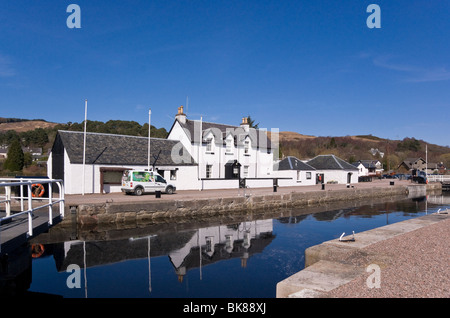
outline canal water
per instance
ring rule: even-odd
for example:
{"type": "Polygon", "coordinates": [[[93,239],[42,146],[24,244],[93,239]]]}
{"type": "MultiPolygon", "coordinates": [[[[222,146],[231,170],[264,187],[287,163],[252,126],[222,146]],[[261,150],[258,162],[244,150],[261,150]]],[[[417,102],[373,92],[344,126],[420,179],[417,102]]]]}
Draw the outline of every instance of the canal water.
{"type": "Polygon", "coordinates": [[[138,228],[77,230],[54,227],[50,233],[42,236],[41,250],[35,250],[36,254],[22,280],[32,280],[23,284],[29,293],[57,295],[69,298],[109,298],[113,297],[130,298],[194,298],[198,297],[227,298],[272,298],[276,296],[276,283],[304,268],[304,253],[306,248],[338,237],[343,233],[360,232],[436,212],[440,208],[450,207],[449,195],[354,202],[326,207],[274,211],[257,216],[247,215],[229,220],[219,219],[179,225],[164,224],[138,228]]]}

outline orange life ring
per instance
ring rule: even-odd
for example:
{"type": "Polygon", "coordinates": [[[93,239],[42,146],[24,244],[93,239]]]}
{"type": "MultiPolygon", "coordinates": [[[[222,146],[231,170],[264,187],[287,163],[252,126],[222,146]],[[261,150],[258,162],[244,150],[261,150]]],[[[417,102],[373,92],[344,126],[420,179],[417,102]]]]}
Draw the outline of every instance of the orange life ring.
{"type": "Polygon", "coordinates": [[[45,190],[42,184],[32,184],[31,191],[32,189],[32,197],[42,197],[44,195],[45,191],[45,190]],[[39,189],[39,193],[38,191],[39,189]]]}
{"type": "Polygon", "coordinates": [[[44,252],[44,246],[41,244],[32,244],[31,248],[32,252],[32,258],[39,258],[44,252]]]}

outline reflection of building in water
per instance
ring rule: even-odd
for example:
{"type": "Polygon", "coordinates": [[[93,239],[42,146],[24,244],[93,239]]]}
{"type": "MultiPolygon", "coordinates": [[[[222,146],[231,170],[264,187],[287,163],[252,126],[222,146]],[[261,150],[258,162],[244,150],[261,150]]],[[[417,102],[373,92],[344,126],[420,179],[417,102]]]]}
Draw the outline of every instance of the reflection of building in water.
{"type": "Polygon", "coordinates": [[[261,252],[272,241],[274,237],[272,233],[273,229],[273,219],[244,222],[238,224],[218,226],[198,229],[189,241],[181,248],[170,252],[169,257],[181,282],[189,269],[196,268],[200,268],[200,276],[202,267],[223,260],[233,258],[241,258],[241,267],[246,267],[248,258],[252,255],[261,252]]]}
{"type": "Polygon", "coordinates": [[[248,259],[251,255],[262,252],[265,247],[270,244],[274,237],[272,233],[273,227],[273,219],[252,221],[229,225],[213,226],[194,230],[118,240],[84,242],[80,241],[71,241],[59,244],[53,253],[58,271],[65,271],[70,264],[76,264],[82,268],[94,267],[134,259],[150,258],[168,255],[180,280],[187,271],[193,268],[199,268],[225,259],[236,258],[241,258],[241,265],[245,267],[248,259]]]}

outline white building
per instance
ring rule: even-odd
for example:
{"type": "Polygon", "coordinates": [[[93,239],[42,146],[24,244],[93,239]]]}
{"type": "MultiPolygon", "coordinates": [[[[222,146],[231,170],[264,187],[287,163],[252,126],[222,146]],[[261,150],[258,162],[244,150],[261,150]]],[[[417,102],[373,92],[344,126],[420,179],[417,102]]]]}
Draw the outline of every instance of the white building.
{"type": "MultiPolygon", "coordinates": [[[[265,130],[251,128],[245,117],[239,127],[235,126],[187,119],[182,105],[178,110],[173,124],[166,139],[150,138],[151,166],[169,182],[175,185],[177,190],[234,189],[245,186],[251,188],[260,187],[308,185],[325,182],[354,183],[358,182],[358,169],[335,156],[319,156],[306,163],[294,157],[289,157],[274,165],[274,153],[278,154],[278,139],[274,142],[269,139],[265,130]]],[[[120,192],[122,172],[127,169],[148,169],[149,138],[142,137],[96,133],[86,133],[86,159],[83,165],[84,132],[58,131],[47,164],[49,177],[64,180],[66,194],[120,192]]]]}
{"type": "Polygon", "coordinates": [[[282,178],[288,178],[286,179],[282,179],[278,182],[280,186],[291,186],[312,185],[316,184],[316,170],[315,168],[293,156],[289,156],[274,164],[274,169],[273,175],[282,178]]]}
{"type": "Polygon", "coordinates": [[[306,163],[316,169],[316,183],[332,183],[345,184],[358,183],[358,168],[351,164],[339,158],[334,155],[319,155],[312,159],[306,163]]]}
{"type": "MultiPolygon", "coordinates": [[[[66,194],[120,192],[122,174],[124,170],[136,168],[148,168],[148,138],[142,137],[96,133],[86,133],[86,156],[85,165],[83,165],[83,154],[84,136],[83,132],[63,131],[58,131],[47,164],[49,177],[64,180],[66,194]]],[[[176,141],[158,138],[151,138],[150,148],[151,152],[151,163],[154,167],[168,182],[172,183],[179,189],[190,188],[192,181],[197,179],[197,168],[192,159],[190,163],[177,163],[172,158],[172,149],[179,148],[184,156],[188,158],[190,154],[176,141]]]]}
{"type": "MultiPolygon", "coordinates": [[[[243,118],[240,126],[228,125],[188,119],[183,112],[183,105],[179,109],[169,133],[167,139],[180,141],[180,142],[197,164],[197,177],[202,182],[201,189],[216,188],[237,188],[239,179],[246,179],[246,185],[250,187],[272,187],[273,155],[273,145],[265,130],[251,128],[247,122],[247,118],[243,118]]],[[[180,160],[184,161],[180,155],[180,160]]]]}
{"type": "Polygon", "coordinates": [[[352,163],[355,167],[357,167],[359,171],[358,174],[360,176],[379,176],[382,174],[383,170],[381,162],[377,160],[359,160],[359,161],[352,163]]]}
{"type": "MultiPolygon", "coordinates": [[[[247,187],[271,187],[273,182],[271,174],[273,163],[272,144],[265,131],[250,128],[245,118],[240,126],[234,126],[191,120],[187,119],[181,105],[167,139],[150,138],[151,166],[169,182],[174,184],[178,190],[202,189],[238,188],[244,178],[247,187]]],[[[121,175],[125,169],[144,169],[148,167],[148,137],[141,137],[87,132],[86,137],[86,160],[83,166],[83,158],[84,132],[58,131],[48,161],[48,177],[64,180],[66,194],[119,192],[121,187],[121,175]]]]}

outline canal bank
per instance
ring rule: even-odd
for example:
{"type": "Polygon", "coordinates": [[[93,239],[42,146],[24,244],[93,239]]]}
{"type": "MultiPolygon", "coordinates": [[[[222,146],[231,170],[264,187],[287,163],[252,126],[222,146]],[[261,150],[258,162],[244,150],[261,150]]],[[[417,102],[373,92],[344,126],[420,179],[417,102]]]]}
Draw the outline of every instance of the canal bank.
{"type": "Polygon", "coordinates": [[[321,185],[297,187],[279,187],[276,192],[271,188],[214,190],[196,191],[180,191],[173,195],[163,195],[159,198],[154,195],[145,195],[141,196],[125,195],[121,193],[78,195],[66,195],[66,217],[62,224],[71,224],[75,223],[80,226],[92,226],[118,224],[125,224],[131,226],[137,226],[163,220],[170,222],[185,222],[199,217],[224,216],[244,213],[263,213],[280,208],[298,208],[336,202],[403,195],[416,196],[425,195],[429,191],[440,190],[441,183],[422,185],[414,184],[408,181],[399,181],[378,180],[368,183],[359,183],[355,185],[327,184],[324,189],[321,185]]]}
{"type": "Polygon", "coordinates": [[[388,225],[371,230],[346,236],[341,239],[335,239],[305,249],[305,269],[279,282],[276,287],[276,298],[363,298],[410,298],[414,297],[441,298],[450,298],[450,274],[448,268],[449,249],[447,244],[450,238],[450,216],[449,211],[442,213],[436,213],[388,225]]]}

